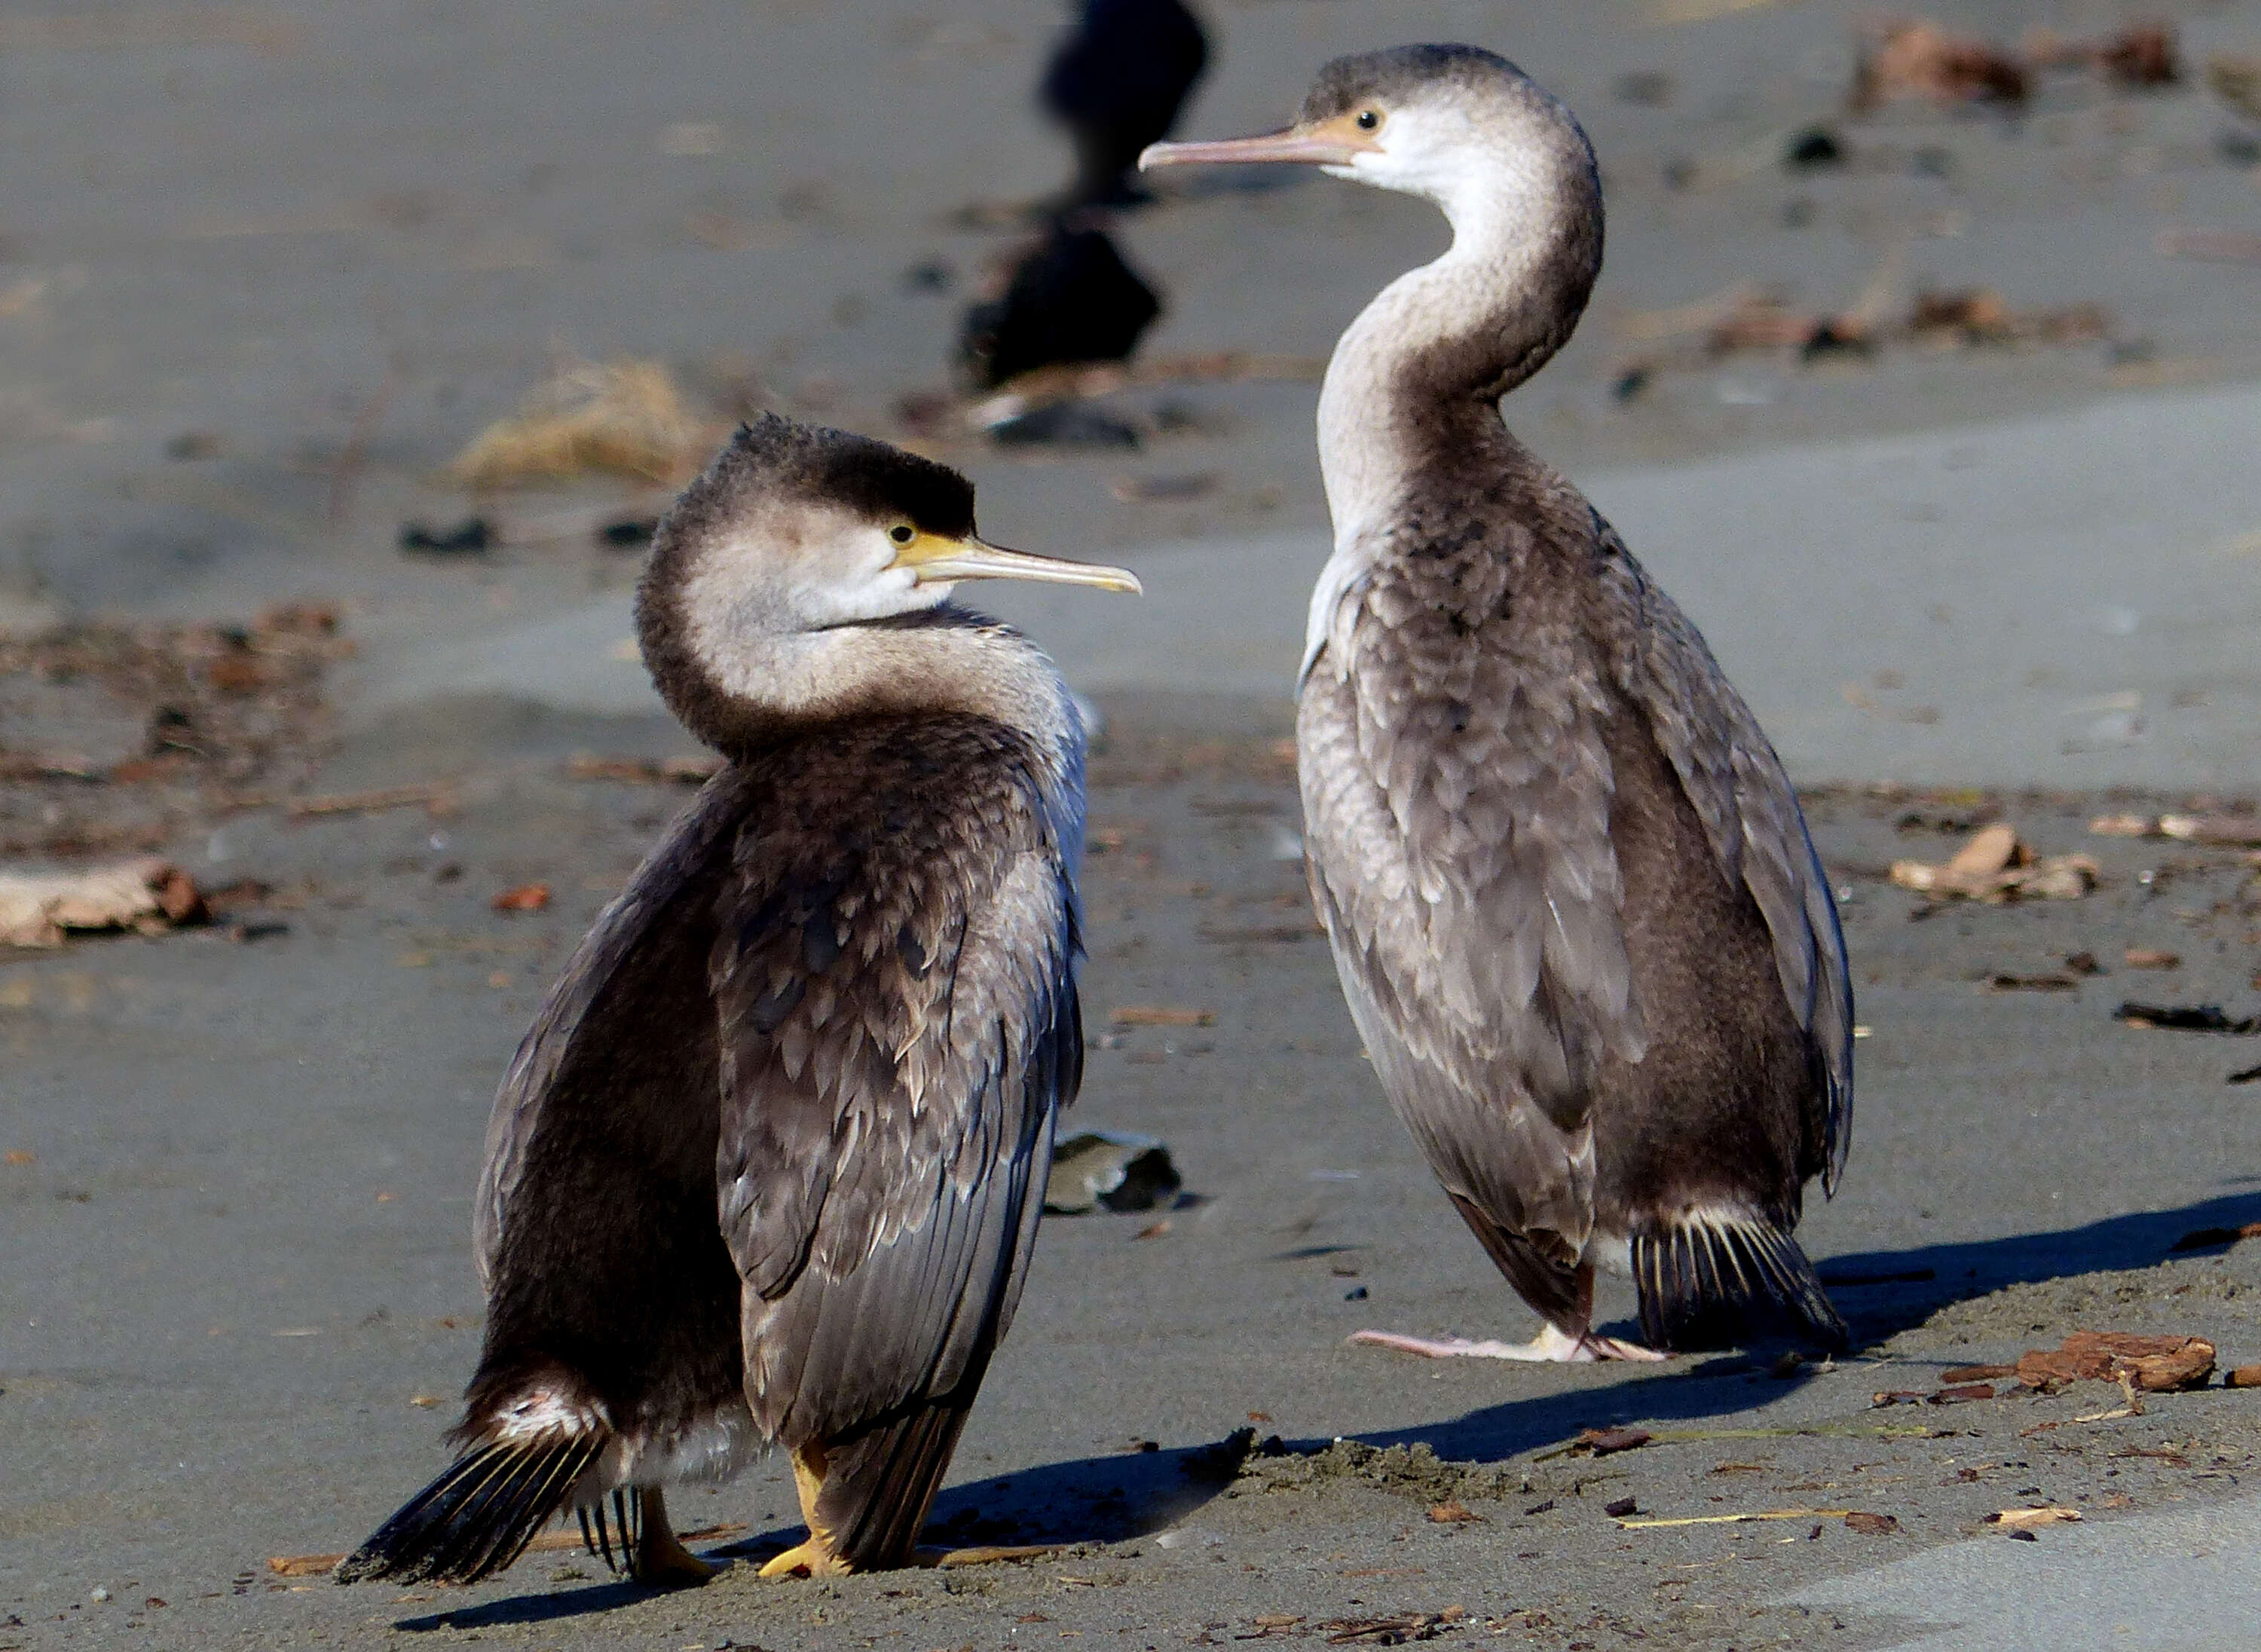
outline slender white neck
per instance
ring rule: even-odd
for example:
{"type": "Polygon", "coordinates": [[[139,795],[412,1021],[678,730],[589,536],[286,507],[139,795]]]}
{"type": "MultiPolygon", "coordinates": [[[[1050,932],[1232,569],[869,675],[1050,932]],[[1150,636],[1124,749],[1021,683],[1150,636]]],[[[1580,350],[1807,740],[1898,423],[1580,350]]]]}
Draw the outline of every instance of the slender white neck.
{"type": "Polygon", "coordinates": [[[1395,279],[1371,301],[1342,334],[1330,361],[1318,403],[1317,431],[1323,477],[1338,547],[1388,519],[1419,457],[1424,419],[1443,398],[1495,400],[1506,391],[1510,365],[1528,360],[1523,377],[1544,358],[1532,352],[1534,317],[1524,302],[1553,248],[1545,213],[1518,177],[1494,188],[1441,202],[1454,227],[1454,241],[1443,255],[1395,279]]]}
{"type": "Polygon", "coordinates": [[[1387,547],[1389,526],[1402,520],[1425,469],[1467,461],[1494,443],[1512,448],[1497,406],[1501,397],[1539,369],[1574,328],[1600,263],[1600,201],[1585,153],[1570,159],[1520,149],[1488,154],[1483,165],[1459,169],[1434,197],[1454,226],[1454,242],[1440,257],[1390,282],[1344,332],[1331,356],[1317,405],[1318,447],[1334,535],[1333,550],[1312,594],[1301,677],[1310,671],[1342,607],[1341,597],[1387,547]]]}

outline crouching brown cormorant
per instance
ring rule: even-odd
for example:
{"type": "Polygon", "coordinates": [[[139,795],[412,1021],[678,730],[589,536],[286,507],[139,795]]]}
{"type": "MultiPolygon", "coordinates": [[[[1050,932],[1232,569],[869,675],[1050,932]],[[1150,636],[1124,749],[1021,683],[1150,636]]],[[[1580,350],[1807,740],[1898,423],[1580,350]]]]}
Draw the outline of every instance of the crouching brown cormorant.
{"type": "Polygon", "coordinates": [[[839,1573],[906,1563],[1023,1286],[1046,1181],[1056,1115],[1080,1081],[1076,875],[1084,822],[1084,732],[1053,665],[1020,635],[949,602],[956,581],[1004,577],[1138,590],[1129,572],[998,549],[975,536],[973,489],[954,471],[871,440],[770,417],[742,431],[660,523],[636,603],[643,657],[670,709],[728,760],[599,918],[549,994],[496,1097],[476,1203],[474,1241],[489,1314],[452,1465],[339,1567],[339,1577],[473,1580],[510,1563],[545,1519],[570,1509],[610,1560],[609,1497],[633,1576],[658,1583],[705,1578],[666,1520],[664,1485],[727,1477],[772,1445],[790,1449],[808,1538],[763,1570],[839,1573]]]}

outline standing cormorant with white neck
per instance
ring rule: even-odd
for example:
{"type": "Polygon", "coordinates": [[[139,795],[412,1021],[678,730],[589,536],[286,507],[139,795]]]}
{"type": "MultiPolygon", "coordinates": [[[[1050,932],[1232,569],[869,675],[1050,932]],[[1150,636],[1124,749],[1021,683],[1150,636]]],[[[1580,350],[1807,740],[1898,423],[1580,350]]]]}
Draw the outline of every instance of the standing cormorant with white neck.
{"type": "Polygon", "coordinates": [[[1335,547],[1314,592],[1299,694],[1298,744],[1310,881],[1353,1015],[1388,1094],[1462,1218],[1547,1326],[1529,1345],[1360,1332],[1358,1340],[1418,1353],[1532,1359],[1649,1358],[1787,1319],[1837,1347],[1848,1334],[1792,1234],[1809,1178],[1833,1190],[1850,1137],[1852,1002],[1842,941],[1828,887],[1782,764],[1698,634],[1580,492],[1508,432],[1498,404],[1568,339],[1601,267],[1603,203],[1592,147],[1571,112],[1506,61],[1475,47],[1432,44],[1338,59],[1321,71],[1292,127],[1259,138],[1153,146],[1142,165],[1285,161],[1434,201],[1452,222],[1451,248],[1390,284],[1344,332],[1321,390],[1317,430],[1335,547]],[[1647,1347],[1592,1330],[1595,1266],[1631,1270],[1647,1347]]]}

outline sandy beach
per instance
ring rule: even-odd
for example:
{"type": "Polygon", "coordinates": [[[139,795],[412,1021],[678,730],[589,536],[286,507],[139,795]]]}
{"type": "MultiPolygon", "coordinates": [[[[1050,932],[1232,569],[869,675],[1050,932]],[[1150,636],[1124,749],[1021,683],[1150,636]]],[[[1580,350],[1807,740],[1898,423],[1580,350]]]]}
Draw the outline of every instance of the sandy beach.
{"type": "MultiPolygon", "coordinates": [[[[2261,173],[2232,140],[2261,128],[2202,84],[2210,55],[2261,56],[2261,5],[2170,5],[2184,77],[2146,93],[2052,70],[2022,112],[1846,105],[1863,7],[1629,0],[1593,8],[1344,0],[1209,0],[1213,64],[1182,129],[1205,136],[1278,125],[1327,55],[1403,39],[1466,39],[1512,55],[1577,110],[1602,156],[1611,215],[1604,277],[1571,348],[1505,406],[1511,425],[1585,488],[1705,629],[1798,779],[1844,916],[1858,1001],[1858,1108],[1846,1185],[1800,1228],[1856,1340],[1823,1365],[1762,1347],[1638,1368],[1428,1363],[1344,1343],[1360,1327],[1526,1336],[1530,1318],[1462,1230],[1378,1093],[1303,894],[1288,702],[1308,591],[1328,541],[1310,431],[1317,365],[1368,294],[1445,239],[1427,208],[1317,178],[1260,189],[1176,179],[1116,233],[1168,305],[1130,380],[1090,404],[1138,433],[1135,449],[1001,448],[949,399],[958,316],[1068,163],[1029,93],[1062,15],[1054,5],[692,0],[666,6],[133,5],[0,12],[0,861],[60,867],[154,852],[217,895],[217,923],[0,952],[0,1646],[723,1648],[1465,1644],[1548,1648],[2243,1648],[2261,1610],[2261,1392],[2222,1384],[2260,1356],[2261,1096],[2261,863],[2240,836],[2261,787],[2261,265],[2178,252],[2261,232],[2261,173]],[[693,1548],[733,1563],[706,1590],[655,1595],[555,1547],[473,1588],[335,1587],[320,1571],[434,1473],[480,1336],[469,1205],[492,1087],[563,958],[690,793],[663,765],[693,754],[625,646],[639,552],[592,531],[657,509],[666,487],[603,478],[473,493],[445,467],[563,360],[657,362],[713,427],[764,406],[914,443],[973,476],[993,538],[1136,567],[1142,603],[1000,597],[1104,716],[1091,778],[1086,1086],[1066,1124],[1161,1137],[1185,1182],[1173,1207],[1047,1218],[1028,1292],[934,1514],[944,1540],[1053,1548],[999,1565],[808,1583],[752,1576],[798,1533],[785,1464],[675,1499],[693,1548]],[[1940,903],[1893,880],[1999,819],[2040,855],[2093,858],[2080,899],[1940,903]],[[2185,1392],[2015,1375],[2078,1332],[2205,1338],[2221,1368],[2185,1392]],[[1981,288],[2021,316],[2092,305],[2079,337],[1985,341],[1906,324],[1920,295],[1981,288]],[[1769,293],[1780,312],[1882,318],[1864,351],[1719,347],[1721,322],[1769,293]],[[482,555],[406,556],[401,530],[481,516],[497,542],[482,555]],[[2228,822],[2208,837],[2097,834],[2101,816],[2228,822]],[[2143,1006],[2221,1009],[2224,1032],[2147,1025],[2143,1006]],[[1790,169],[1785,145],[1822,126],[1842,162],[1790,169]],[[258,692],[232,700],[205,679],[239,648],[258,692]]],[[[1997,42],[2117,29],[2116,7],[1959,4],[1935,16],[1997,42]]]]}

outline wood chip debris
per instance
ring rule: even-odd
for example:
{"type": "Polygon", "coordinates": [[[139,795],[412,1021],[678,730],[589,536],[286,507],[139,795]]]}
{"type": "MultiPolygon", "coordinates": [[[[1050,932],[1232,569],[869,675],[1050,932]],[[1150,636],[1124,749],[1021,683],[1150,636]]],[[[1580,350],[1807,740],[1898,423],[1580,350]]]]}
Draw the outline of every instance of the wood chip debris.
{"type": "Polygon", "coordinates": [[[2261,1363],[2252,1363],[2236,1368],[2228,1372],[2225,1377],[2225,1386],[2239,1390],[2261,1389],[2261,1363]]]}
{"type": "Polygon", "coordinates": [[[2164,949],[2143,947],[2128,947],[2123,954],[2123,965],[2131,969],[2163,971],[2172,971],[2181,968],[2182,959],[2179,954],[2164,949]]]}
{"type": "Polygon", "coordinates": [[[2078,899],[2095,889],[2101,877],[2100,866],[2092,857],[2080,853],[2041,857],[2024,843],[2009,822],[1997,822],[1977,829],[1944,865],[1909,859],[1892,862],[1889,875],[1894,884],[1939,901],[1964,899],[1995,904],[2029,899],[2078,899]]]}
{"type": "Polygon", "coordinates": [[[568,778],[581,780],[660,784],[701,785],[726,765],[720,754],[701,753],[661,758],[617,756],[577,755],[567,760],[568,778]]]}
{"type": "Polygon", "coordinates": [[[70,933],[129,930],[152,936],[206,917],[205,901],[190,876],[162,858],[145,858],[113,865],[66,872],[0,872],[0,945],[43,949],[61,946],[70,933]]]}
{"type": "Polygon", "coordinates": [[[1636,1427],[1620,1426],[1606,1428],[1589,1428],[1583,1430],[1566,1449],[1570,1455],[1588,1453],[1599,1457],[1639,1448],[1650,1443],[1656,1437],[1648,1431],[1636,1427]]]}
{"type": "Polygon", "coordinates": [[[2114,1018],[2137,1029],[2220,1033],[2234,1036],[2251,1036],[2261,1032],[2261,1016],[2231,1017],[2218,1005],[2155,1005],[2130,1001],[2121,1003],[2114,1011],[2114,1018]]]}
{"type": "Polygon", "coordinates": [[[1217,1012],[1212,1009],[1153,1005],[1126,1005],[1112,1009],[1109,1016],[1110,1024],[1119,1027],[1211,1027],[1217,1024],[1217,1012]]]}
{"type": "Polygon", "coordinates": [[[2070,973],[2054,973],[2027,974],[2006,972],[1996,972],[1987,977],[1985,985],[1990,992],[2032,991],[2045,992],[2073,992],[2078,989],[2079,980],[2070,973]]]}
{"type": "Polygon", "coordinates": [[[2261,816],[2244,815],[2203,815],[2178,814],[2148,815],[2124,813],[2098,816],[2091,821],[2087,829],[2092,835],[2122,838],[2157,839],[2236,847],[2261,847],[2261,816]]]}
{"type": "Polygon", "coordinates": [[[1444,1525],[1475,1523],[1482,1523],[1484,1519],[1457,1500],[1447,1500],[1431,1506],[1426,1512],[1429,1522],[1444,1525]]]}
{"type": "Polygon", "coordinates": [[[489,901],[491,909],[499,913],[525,913],[543,910],[550,902],[553,893],[550,884],[537,881],[506,889],[493,895],[489,901]]]}
{"type": "Polygon", "coordinates": [[[292,819],[379,812],[404,807],[421,806],[435,812],[451,812],[456,806],[459,783],[451,780],[415,783],[351,792],[307,795],[284,800],[285,815],[292,819]]]}
{"type": "Polygon", "coordinates": [[[2065,1506],[2041,1506],[2006,1509],[1985,1516],[1985,1523],[1998,1526],[2006,1531],[2013,1533],[2064,1523],[2080,1522],[2084,1518],[2078,1510],[2065,1506]]]}

